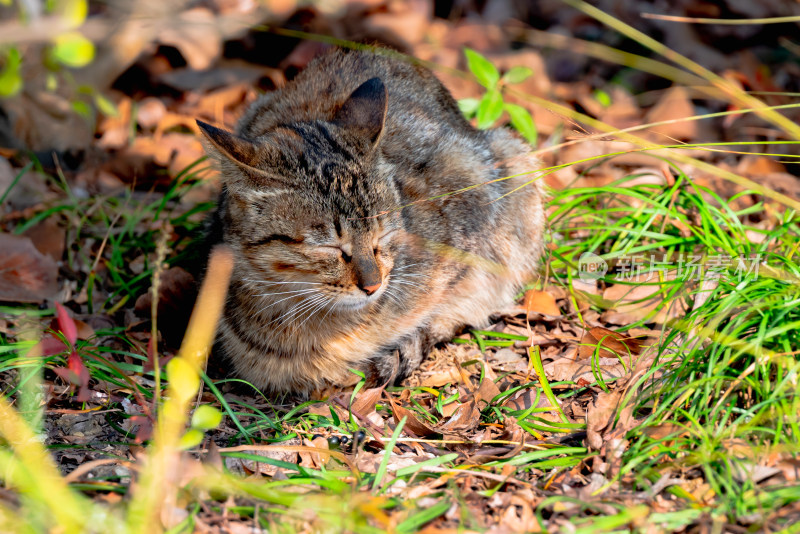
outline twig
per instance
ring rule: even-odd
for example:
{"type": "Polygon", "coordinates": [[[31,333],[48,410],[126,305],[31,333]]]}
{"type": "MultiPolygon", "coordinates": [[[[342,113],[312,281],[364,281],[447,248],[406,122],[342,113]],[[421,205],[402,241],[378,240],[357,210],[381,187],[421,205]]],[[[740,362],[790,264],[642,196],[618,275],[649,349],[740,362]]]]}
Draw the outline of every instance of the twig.
{"type": "Polygon", "coordinates": [[[95,468],[105,465],[118,464],[130,469],[135,469],[136,467],[130,462],[113,458],[107,458],[105,459],[99,459],[82,464],[72,471],[64,476],[64,480],[68,483],[74,482],[81,478],[85,474],[91,471],[95,468]]]}

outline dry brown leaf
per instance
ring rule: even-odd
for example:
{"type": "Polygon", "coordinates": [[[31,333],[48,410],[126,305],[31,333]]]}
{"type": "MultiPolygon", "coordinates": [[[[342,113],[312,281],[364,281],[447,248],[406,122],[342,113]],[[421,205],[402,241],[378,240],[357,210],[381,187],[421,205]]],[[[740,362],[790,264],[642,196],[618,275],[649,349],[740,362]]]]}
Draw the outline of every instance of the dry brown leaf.
{"type": "MultiPolygon", "coordinates": [[[[312,468],[316,469],[324,466],[329,456],[312,451],[297,452],[301,460],[299,464],[300,466],[312,468]]],[[[313,440],[303,439],[303,445],[310,447],[325,449],[328,449],[328,441],[323,437],[318,437],[313,440]]]]}
{"type": "Polygon", "coordinates": [[[637,125],[641,123],[641,110],[632,95],[622,87],[618,85],[614,85],[610,91],[611,105],[603,110],[599,116],[600,120],[617,128],[622,129],[637,125]]]}
{"type": "Polygon", "coordinates": [[[320,402],[321,403],[315,403],[308,407],[308,413],[319,416],[326,416],[326,417],[330,416],[330,408],[328,404],[320,402]]]}
{"type": "Polygon", "coordinates": [[[391,408],[396,422],[399,422],[404,416],[406,419],[404,430],[409,431],[419,437],[426,437],[437,433],[438,432],[418,419],[414,413],[396,403],[393,398],[389,397],[391,408]]]}
{"type": "Polygon", "coordinates": [[[56,218],[50,217],[24,232],[24,235],[30,239],[34,245],[41,253],[46,254],[56,261],[61,261],[65,248],[65,231],[56,218]]]}
{"type": "Polygon", "coordinates": [[[374,388],[362,389],[356,396],[355,400],[351,406],[352,411],[365,416],[375,411],[375,406],[379,400],[383,392],[384,387],[378,387],[374,388]]]}
{"type": "Polygon", "coordinates": [[[171,132],[168,132],[158,138],[141,136],[137,137],[132,145],[123,149],[109,164],[109,169],[111,173],[131,181],[144,184],[143,179],[153,174],[153,166],[168,168],[170,177],[176,176],[187,167],[205,155],[202,145],[195,136],[171,132]]]}
{"type": "Polygon", "coordinates": [[[460,381],[460,373],[455,369],[451,368],[447,368],[435,372],[427,377],[422,381],[421,385],[427,387],[439,387],[449,383],[456,383],[460,381]]]}
{"type": "Polygon", "coordinates": [[[78,339],[87,340],[94,336],[95,332],[93,328],[87,323],[81,320],[77,319],[73,319],[77,329],[77,335],[78,339]]]}
{"type": "Polygon", "coordinates": [[[450,418],[437,424],[436,428],[439,433],[448,434],[454,434],[467,432],[477,427],[480,422],[480,411],[475,401],[470,401],[460,404],[456,410],[450,418]]]}
{"type": "MultiPolygon", "coordinates": [[[[381,37],[381,39],[405,50],[410,50],[425,37],[428,26],[429,18],[426,12],[407,7],[401,10],[395,9],[385,13],[378,12],[366,18],[364,22],[366,29],[370,34],[381,37]]],[[[405,3],[391,3],[390,6],[403,6],[405,3]]]]}
{"type": "MultiPolygon", "coordinates": [[[[664,93],[660,100],[646,115],[644,121],[648,123],[677,120],[694,116],[696,113],[686,88],[679,86],[675,86],[664,93]]],[[[669,145],[669,140],[693,140],[697,138],[700,132],[700,121],[681,121],[675,123],[653,126],[649,130],[658,142],[665,142],[669,145]]]]}
{"type": "Polygon", "coordinates": [[[168,112],[165,104],[160,98],[152,97],[146,97],[139,102],[137,106],[137,113],[136,117],[137,123],[141,128],[146,129],[154,128],[161,122],[163,118],[168,112]]]}
{"type": "MultiPolygon", "coordinates": [[[[651,348],[643,352],[625,376],[616,382],[613,390],[601,392],[587,407],[587,441],[591,448],[599,450],[603,445],[605,441],[614,441],[619,448],[625,446],[623,437],[626,432],[637,425],[637,421],[633,418],[634,395],[630,393],[631,387],[638,387],[638,380],[650,369],[657,352],[651,348]]],[[[619,460],[619,455],[615,453],[616,457],[615,461],[619,460]]]]}
{"type": "Polygon", "coordinates": [[[685,430],[684,427],[671,423],[663,423],[656,426],[650,426],[643,429],[643,433],[654,440],[660,440],[670,435],[676,434],[677,436],[680,431],[685,430]]]}
{"type": "Polygon", "coordinates": [[[736,172],[749,177],[756,177],[774,173],[785,173],[787,167],[772,157],[766,156],[749,155],[742,158],[736,167],[736,172]]]}
{"type": "MultiPolygon", "coordinates": [[[[376,473],[381,462],[384,453],[378,454],[367,451],[361,451],[356,459],[356,466],[360,472],[374,474],[376,473]]],[[[386,454],[390,454],[388,451],[386,454]]]]}
{"type": "Polygon", "coordinates": [[[613,426],[613,421],[616,414],[619,403],[624,393],[624,389],[616,389],[609,392],[603,392],[598,395],[588,407],[586,420],[587,428],[587,440],[591,448],[597,450],[601,449],[604,443],[605,431],[610,430],[613,426]]]}
{"type": "Polygon", "coordinates": [[[30,238],[6,233],[0,233],[0,248],[3,252],[0,256],[0,300],[15,302],[39,302],[54,298],[58,290],[58,267],[51,257],[37,250],[30,238]]]}
{"type": "Polygon", "coordinates": [[[555,297],[546,291],[535,290],[531,289],[525,293],[522,307],[529,313],[533,312],[546,315],[557,316],[562,314],[556,302],[555,297]]]}
{"type": "MultiPolygon", "coordinates": [[[[296,464],[298,461],[298,453],[293,451],[279,450],[274,450],[256,449],[248,452],[252,454],[272,459],[296,464]]],[[[273,476],[278,471],[279,467],[262,462],[242,458],[236,460],[240,461],[243,467],[250,472],[257,473],[268,476],[273,476]]],[[[292,438],[292,439],[281,443],[281,445],[301,445],[301,438],[292,438]]],[[[327,448],[327,442],[323,447],[327,448]]]]}
{"type": "Polygon", "coordinates": [[[587,359],[593,357],[599,343],[600,346],[598,356],[601,358],[613,358],[617,356],[624,358],[639,354],[643,348],[644,341],[601,327],[594,327],[584,334],[579,347],[578,354],[581,359],[587,359]]]}

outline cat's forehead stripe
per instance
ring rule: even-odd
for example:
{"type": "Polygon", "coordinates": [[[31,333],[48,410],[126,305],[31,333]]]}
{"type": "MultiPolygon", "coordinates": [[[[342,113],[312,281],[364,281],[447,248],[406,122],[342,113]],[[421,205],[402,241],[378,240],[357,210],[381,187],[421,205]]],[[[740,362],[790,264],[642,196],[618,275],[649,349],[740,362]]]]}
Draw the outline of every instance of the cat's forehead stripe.
{"type": "Polygon", "coordinates": [[[271,189],[267,190],[254,190],[249,192],[248,195],[258,200],[292,193],[292,191],[288,189],[271,189]]]}

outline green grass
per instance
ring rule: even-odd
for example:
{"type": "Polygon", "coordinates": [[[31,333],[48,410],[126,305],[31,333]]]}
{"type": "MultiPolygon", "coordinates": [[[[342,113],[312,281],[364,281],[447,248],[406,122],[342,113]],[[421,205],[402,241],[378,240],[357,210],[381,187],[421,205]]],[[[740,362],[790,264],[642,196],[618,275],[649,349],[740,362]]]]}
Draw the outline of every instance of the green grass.
{"type": "MultiPolygon", "coordinates": [[[[715,255],[761,258],[758,273],[737,270],[737,266],[717,267],[715,275],[690,273],[656,284],[665,298],[649,316],[683,298],[690,306],[700,299],[701,304],[669,324],[662,337],[653,367],[640,381],[642,389],[631,401],[642,420],[627,436],[631,447],[624,453],[618,479],[632,475],[640,487],[645,488],[654,473],[677,476],[697,469],[715,495],[715,513],[731,521],[755,514],[766,524],[782,505],[800,500],[800,486],[758,485],[748,475],[773,452],[789,459],[800,453],[800,411],[797,380],[800,315],[800,259],[798,255],[799,216],[788,209],[765,230],[746,223],[747,215],[764,211],[758,204],[746,209],[734,210],[735,198],[725,202],[708,189],[692,184],[678,168],[674,186],[626,186],[623,182],[602,188],[570,189],[555,193],[553,205],[557,208],[551,221],[555,233],[579,232],[581,239],[562,242],[553,252],[553,276],[569,287],[571,267],[582,252],[593,252],[610,261],[626,256],[658,253],[659,257],[697,256],[705,262],[715,255]],[[675,429],[663,437],[652,438],[649,429],[675,429]],[[762,235],[760,244],[751,242],[747,235],[762,235]],[[701,299],[702,290],[710,293],[701,299]]],[[[612,271],[604,281],[625,284],[612,271]]],[[[644,272],[657,272],[649,261],[643,261],[644,272]]],[[[630,329],[646,322],[648,318],[629,324],[630,329]]]]}

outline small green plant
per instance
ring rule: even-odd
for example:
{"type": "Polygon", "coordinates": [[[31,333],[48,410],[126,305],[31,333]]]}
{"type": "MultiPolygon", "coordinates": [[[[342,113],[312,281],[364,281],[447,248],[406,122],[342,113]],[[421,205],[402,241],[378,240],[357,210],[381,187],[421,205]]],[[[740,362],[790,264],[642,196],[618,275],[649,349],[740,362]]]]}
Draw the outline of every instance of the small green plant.
{"type": "Polygon", "coordinates": [[[521,66],[513,67],[501,76],[497,68],[485,57],[472,49],[466,48],[465,52],[468,62],[469,69],[486,91],[481,99],[464,98],[457,103],[462,112],[468,119],[477,118],[477,128],[482,129],[490,128],[500,119],[504,111],[508,114],[511,124],[531,145],[536,146],[538,137],[538,132],[532,117],[524,107],[503,101],[503,88],[507,85],[520,83],[532,75],[533,71],[527,67],[521,66]]]}

